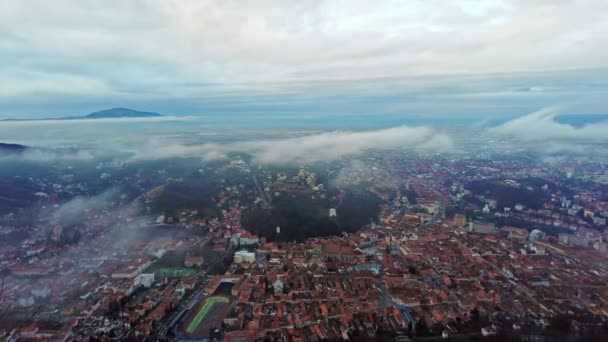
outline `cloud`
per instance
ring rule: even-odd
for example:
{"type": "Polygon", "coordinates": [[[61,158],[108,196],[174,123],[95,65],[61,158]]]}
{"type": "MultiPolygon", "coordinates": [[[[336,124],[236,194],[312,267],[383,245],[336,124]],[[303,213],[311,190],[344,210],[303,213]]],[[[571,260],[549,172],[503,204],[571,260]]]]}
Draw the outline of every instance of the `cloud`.
{"type": "Polygon", "coordinates": [[[565,111],[567,107],[559,107],[548,107],[508,121],[498,126],[489,129],[490,133],[510,139],[512,143],[529,149],[543,152],[547,154],[559,154],[608,156],[605,146],[608,142],[608,122],[602,122],[588,123],[580,127],[576,127],[568,124],[557,122],[556,118],[565,111]]]}
{"type": "Polygon", "coordinates": [[[387,129],[357,132],[351,131],[336,131],[284,139],[234,142],[224,144],[210,143],[199,145],[172,144],[165,142],[152,141],[142,148],[134,150],[132,160],[160,159],[178,157],[199,157],[206,160],[224,159],[229,152],[245,152],[251,154],[257,163],[264,164],[310,163],[335,160],[344,157],[357,155],[369,150],[405,149],[431,151],[445,151],[452,148],[452,141],[450,137],[429,127],[417,127],[401,126],[387,129]]]}
{"type": "Polygon", "coordinates": [[[111,188],[95,196],[89,197],[78,196],[59,206],[52,214],[52,221],[68,225],[73,224],[77,224],[84,221],[84,217],[90,212],[100,211],[105,209],[109,209],[118,194],[118,190],[114,188],[111,188]]]}
{"type": "Polygon", "coordinates": [[[564,123],[560,123],[555,120],[558,115],[563,113],[564,109],[560,107],[548,107],[507,122],[497,127],[491,129],[491,132],[504,136],[515,138],[521,141],[530,142],[560,141],[565,143],[570,142],[608,143],[608,123],[594,123],[585,125],[581,127],[576,127],[564,123]]]}
{"type": "Polygon", "coordinates": [[[42,163],[64,161],[92,161],[100,156],[93,151],[80,149],[47,149],[31,148],[19,153],[2,154],[0,151],[0,162],[7,162],[9,163],[19,161],[42,163]]]}
{"type": "MultiPolygon", "coordinates": [[[[518,88],[543,91],[512,92],[508,87],[488,92],[499,95],[542,98],[547,90],[563,89],[528,74],[534,72],[608,67],[608,44],[605,39],[608,27],[604,24],[608,3],[594,0],[534,1],[509,0],[469,1],[416,1],[405,3],[390,1],[342,1],[324,0],[300,2],[279,0],[250,3],[230,1],[182,1],[108,2],[71,0],[41,1],[7,0],[0,9],[0,107],[3,115],[42,113],[52,108],[60,115],[95,110],[92,103],[110,105],[126,102],[130,104],[172,103],[168,107],[181,110],[185,108],[232,107],[235,103],[248,102],[238,110],[244,110],[259,97],[275,101],[308,99],[313,106],[326,97],[347,96],[346,105],[359,96],[349,85],[356,84],[366,89],[369,80],[396,79],[412,80],[410,87],[426,90],[425,80],[412,79],[424,75],[444,75],[459,78],[464,75],[484,75],[496,81],[501,79],[496,73],[521,73],[518,88]],[[322,84],[327,81],[340,83],[322,84]]],[[[391,87],[373,87],[375,92],[391,92],[391,87]]],[[[423,98],[428,105],[446,103],[423,98]]],[[[467,91],[465,77],[458,82],[467,91]]],[[[428,95],[443,94],[432,90],[428,95]]],[[[579,88],[565,87],[572,92],[579,88]]]]}

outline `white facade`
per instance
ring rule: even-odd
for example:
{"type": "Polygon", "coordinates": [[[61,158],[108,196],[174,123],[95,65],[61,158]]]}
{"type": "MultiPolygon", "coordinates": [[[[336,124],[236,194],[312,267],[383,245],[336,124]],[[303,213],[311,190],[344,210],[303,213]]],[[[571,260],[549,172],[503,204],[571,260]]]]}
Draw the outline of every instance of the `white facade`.
{"type": "Polygon", "coordinates": [[[251,263],[255,262],[255,253],[246,251],[244,250],[240,250],[242,251],[237,251],[234,256],[234,262],[237,263],[251,263]]]}
{"type": "Polygon", "coordinates": [[[154,274],[152,273],[141,273],[135,278],[134,285],[136,286],[141,285],[147,288],[151,287],[153,284],[155,280],[154,274]]]}

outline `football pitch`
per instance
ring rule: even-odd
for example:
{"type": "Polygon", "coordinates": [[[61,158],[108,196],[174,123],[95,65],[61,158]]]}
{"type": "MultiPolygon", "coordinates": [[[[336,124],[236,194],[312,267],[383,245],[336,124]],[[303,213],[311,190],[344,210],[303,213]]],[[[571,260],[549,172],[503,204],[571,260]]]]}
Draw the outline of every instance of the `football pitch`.
{"type": "Polygon", "coordinates": [[[228,299],[224,297],[211,297],[206,299],[204,304],[197,314],[187,327],[186,330],[187,333],[191,334],[195,332],[200,324],[206,316],[212,309],[216,303],[229,303],[228,299]]]}
{"type": "Polygon", "coordinates": [[[193,269],[183,268],[160,268],[155,271],[157,276],[162,277],[176,278],[189,277],[195,275],[196,275],[197,271],[193,269]]]}

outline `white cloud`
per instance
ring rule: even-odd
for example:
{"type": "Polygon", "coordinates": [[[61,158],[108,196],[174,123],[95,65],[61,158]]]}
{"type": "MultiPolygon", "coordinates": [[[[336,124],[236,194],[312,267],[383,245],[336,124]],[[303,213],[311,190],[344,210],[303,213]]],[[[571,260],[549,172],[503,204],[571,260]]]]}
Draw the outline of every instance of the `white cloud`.
{"type": "Polygon", "coordinates": [[[111,188],[95,196],[90,197],[78,196],[62,204],[55,210],[54,210],[52,215],[53,221],[57,222],[73,224],[82,221],[83,217],[90,211],[97,211],[109,208],[112,202],[114,197],[116,197],[118,193],[117,189],[111,188]]]}
{"type": "Polygon", "coordinates": [[[310,163],[335,160],[343,157],[357,155],[369,150],[376,149],[382,150],[391,149],[418,149],[428,151],[445,151],[452,148],[452,140],[447,134],[439,133],[428,127],[415,127],[402,126],[380,130],[359,132],[343,131],[329,132],[285,139],[235,142],[223,144],[211,143],[199,145],[194,144],[188,145],[173,143],[166,141],[152,141],[131,151],[133,155],[132,160],[161,159],[179,157],[199,157],[205,160],[212,160],[225,158],[227,153],[234,152],[245,152],[253,155],[255,163],[267,164],[310,163]]]}
{"type": "Polygon", "coordinates": [[[0,98],[37,98],[41,95],[99,96],[159,98],[200,98],[219,91],[231,94],[236,84],[241,91],[266,90],[270,82],[277,91],[283,91],[292,83],[280,85],[273,82],[307,82],[320,79],[352,80],[437,74],[446,75],[483,74],[597,67],[608,67],[607,23],[608,2],[592,0],[536,1],[506,0],[473,1],[365,1],[361,0],[275,1],[250,2],[232,1],[165,0],[124,2],[61,0],[51,1],[6,0],[0,7],[0,98]],[[182,85],[206,82],[210,87],[191,87],[182,85]]]}
{"type": "Polygon", "coordinates": [[[557,107],[548,107],[507,122],[497,127],[491,129],[492,132],[505,136],[514,138],[524,142],[543,142],[558,141],[563,143],[574,142],[603,143],[608,143],[608,123],[604,122],[587,124],[581,127],[576,127],[563,123],[559,123],[554,119],[561,113],[563,113],[563,108],[557,107]]]}
{"type": "Polygon", "coordinates": [[[565,107],[548,107],[512,120],[488,130],[492,133],[510,139],[512,143],[530,150],[538,151],[550,155],[571,155],[604,157],[608,156],[605,146],[608,144],[608,122],[588,123],[580,127],[574,126],[556,121],[556,117],[565,111],[565,107]]]}

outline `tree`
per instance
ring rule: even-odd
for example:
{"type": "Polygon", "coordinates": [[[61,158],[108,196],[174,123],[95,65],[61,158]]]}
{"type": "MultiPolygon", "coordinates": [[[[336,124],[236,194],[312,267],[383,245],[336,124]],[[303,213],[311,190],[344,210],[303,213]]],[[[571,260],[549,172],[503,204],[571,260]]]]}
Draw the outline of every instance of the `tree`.
{"type": "Polygon", "coordinates": [[[478,322],[480,319],[480,313],[478,308],[476,307],[474,307],[470,312],[470,317],[473,322],[478,322]]]}
{"type": "Polygon", "coordinates": [[[115,300],[111,302],[110,302],[108,306],[108,314],[113,316],[117,314],[120,311],[121,307],[119,302],[115,300]]]}
{"type": "Polygon", "coordinates": [[[1,269],[0,272],[0,322],[1,320],[2,322],[5,311],[5,300],[6,302],[5,293],[5,280],[8,273],[8,269],[1,269]]]}
{"type": "Polygon", "coordinates": [[[428,334],[428,328],[423,318],[421,318],[416,322],[415,329],[415,334],[418,336],[424,336],[424,335],[428,334]]]}

